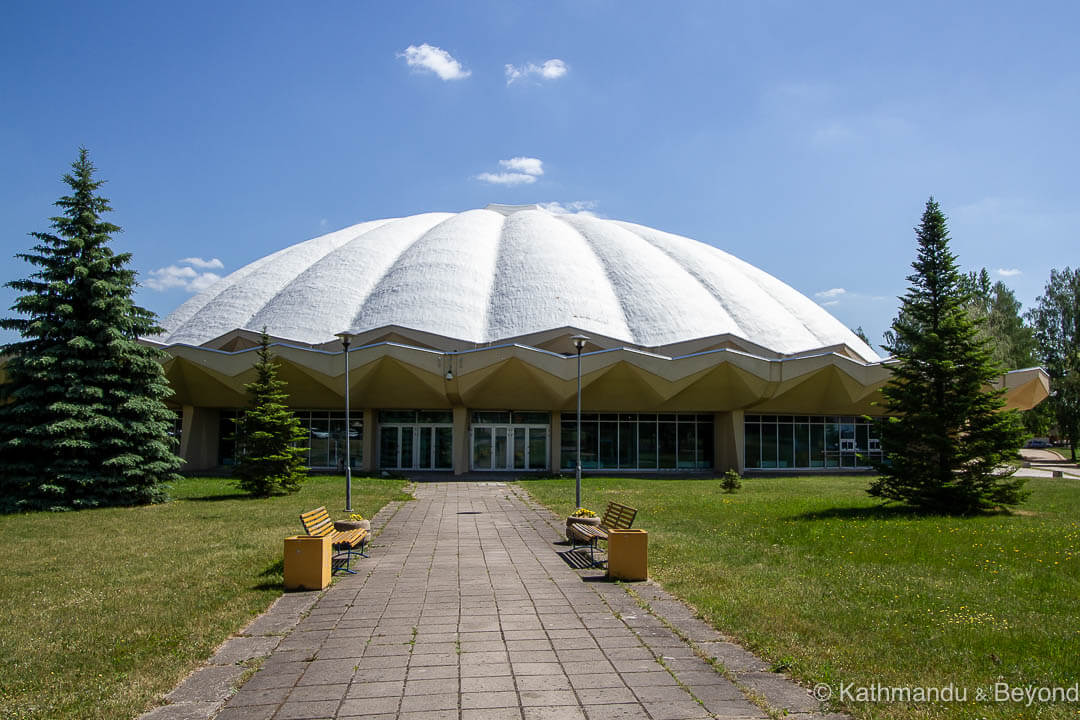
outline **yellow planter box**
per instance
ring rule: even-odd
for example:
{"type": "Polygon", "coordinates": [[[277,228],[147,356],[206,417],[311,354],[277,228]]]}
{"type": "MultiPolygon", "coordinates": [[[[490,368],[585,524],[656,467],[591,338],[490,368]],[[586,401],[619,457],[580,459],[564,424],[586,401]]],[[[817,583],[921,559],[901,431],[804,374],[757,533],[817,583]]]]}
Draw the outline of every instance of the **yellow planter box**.
{"type": "Polygon", "coordinates": [[[304,535],[288,537],[284,541],[284,584],[286,590],[320,590],[330,585],[332,544],[329,537],[313,537],[304,535]]]}
{"type": "Polygon", "coordinates": [[[613,579],[632,581],[639,581],[646,580],[648,576],[647,563],[647,555],[648,535],[647,531],[638,529],[618,530],[609,530],[608,545],[608,575],[613,579]]]}

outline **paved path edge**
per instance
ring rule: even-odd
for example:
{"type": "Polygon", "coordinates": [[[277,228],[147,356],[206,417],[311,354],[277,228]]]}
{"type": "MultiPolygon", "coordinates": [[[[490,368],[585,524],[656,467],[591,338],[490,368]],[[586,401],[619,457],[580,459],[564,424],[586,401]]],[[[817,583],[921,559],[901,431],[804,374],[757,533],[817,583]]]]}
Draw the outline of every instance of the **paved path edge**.
{"type": "MultiPolygon", "coordinates": [[[[215,715],[229,698],[251,677],[261,664],[296,627],[318,601],[333,585],[321,591],[287,592],[275,599],[268,608],[235,634],[226,639],[206,662],[194,670],[163,698],[163,703],[139,716],[137,720],[207,720],[215,715]]],[[[379,536],[406,501],[398,500],[387,503],[371,520],[374,529],[372,543],[379,536]]],[[[411,494],[412,485],[407,485],[402,491],[411,494]]]]}
{"type": "MultiPolygon", "coordinates": [[[[592,579],[594,588],[617,615],[633,630],[641,623],[629,622],[641,619],[632,613],[643,611],[669,630],[717,672],[731,680],[745,695],[747,699],[773,717],[793,717],[805,720],[851,720],[848,714],[823,712],[822,705],[809,690],[788,676],[771,670],[768,664],[700,618],[695,610],[651,579],[636,583],[597,582],[605,573],[594,569],[578,569],[578,574],[584,579],[592,579]]],[[[556,515],[533,497],[521,485],[511,484],[512,492],[560,537],[564,531],[565,519],[556,515]]],[[[637,633],[644,644],[651,647],[650,633],[637,633]]],[[[670,663],[662,663],[678,681],[678,672],[670,663]]],[[[693,685],[679,682],[697,698],[693,685]]],[[[665,660],[662,654],[657,654],[659,660],[665,660]]]]}

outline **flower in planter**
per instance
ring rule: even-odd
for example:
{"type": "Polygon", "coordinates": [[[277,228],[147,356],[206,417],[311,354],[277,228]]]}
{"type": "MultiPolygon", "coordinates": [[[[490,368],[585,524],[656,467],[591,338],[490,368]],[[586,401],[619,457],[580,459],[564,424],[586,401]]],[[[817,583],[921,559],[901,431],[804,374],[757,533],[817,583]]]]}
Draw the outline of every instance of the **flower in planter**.
{"type": "Polygon", "coordinates": [[[362,514],[358,513],[354,513],[349,516],[350,520],[355,521],[362,521],[366,519],[362,514]]]}
{"type": "Polygon", "coordinates": [[[569,517],[580,518],[593,518],[598,517],[596,513],[588,509],[584,508],[577,508],[569,517]]]}

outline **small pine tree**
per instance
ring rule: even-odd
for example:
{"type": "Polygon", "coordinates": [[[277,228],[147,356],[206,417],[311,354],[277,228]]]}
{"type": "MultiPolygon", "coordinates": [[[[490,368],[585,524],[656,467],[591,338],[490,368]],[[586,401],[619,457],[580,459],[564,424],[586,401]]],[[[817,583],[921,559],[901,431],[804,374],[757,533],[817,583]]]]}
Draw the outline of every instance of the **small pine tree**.
{"type": "Polygon", "coordinates": [[[305,444],[307,436],[296,417],[287,407],[286,383],[277,377],[277,366],[270,348],[270,338],[263,328],[255,367],[257,378],[244,386],[251,397],[251,407],[236,421],[237,461],[232,472],[242,490],[259,497],[268,497],[278,492],[296,492],[306,477],[304,462],[308,450],[305,444]]]}
{"type": "Polygon", "coordinates": [[[169,433],[174,417],[163,401],[172,394],[161,369],[162,352],[140,343],[137,338],[161,332],[152,313],[132,303],[136,274],[128,268],[130,253],[114,254],[108,244],[120,228],[100,218],[111,209],[108,200],[96,193],[104,181],[94,179],[94,168],[84,147],[64,180],[72,190],[55,203],[64,213],[51,219],[53,233],[31,233],[38,242],[31,251],[17,256],[39,269],[27,278],[6,283],[21,294],[11,308],[22,317],[0,319],[0,327],[20,332],[22,340],[2,347],[8,378],[1,395],[9,402],[0,405],[0,511],[55,510],[149,503],[165,499],[164,486],[178,477],[175,472],[182,464],[169,433]]]}
{"type": "Polygon", "coordinates": [[[887,349],[896,359],[891,378],[882,391],[891,418],[882,437],[887,463],[880,468],[882,476],[869,487],[869,494],[934,512],[968,513],[1002,505],[1014,505],[1024,500],[1023,481],[1002,470],[1006,461],[1015,457],[1024,436],[1015,412],[1002,412],[1003,392],[987,388],[1000,374],[966,309],[968,299],[954,256],[949,249],[946,218],[933,198],[929,199],[917,232],[919,249],[909,287],[893,329],[894,342],[887,349]]]}

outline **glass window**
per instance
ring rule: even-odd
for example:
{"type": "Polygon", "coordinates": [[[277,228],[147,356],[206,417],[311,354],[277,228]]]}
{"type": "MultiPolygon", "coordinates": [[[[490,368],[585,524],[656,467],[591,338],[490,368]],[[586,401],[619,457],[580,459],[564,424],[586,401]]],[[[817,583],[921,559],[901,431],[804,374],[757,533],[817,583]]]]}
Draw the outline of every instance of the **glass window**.
{"type": "Polygon", "coordinates": [[[398,467],[398,443],[399,427],[381,427],[380,432],[379,459],[379,466],[382,468],[393,468],[398,467]]]}
{"type": "Polygon", "coordinates": [[[618,424],[614,422],[599,422],[599,462],[598,467],[603,468],[613,468],[618,467],[618,424]]]}
{"type": "Polygon", "coordinates": [[[451,469],[453,466],[453,429],[450,427],[438,427],[433,428],[435,435],[435,467],[439,469],[451,469]]]}
{"type": "Polygon", "coordinates": [[[516,469],[526,469],[526,434],[527,430],[523,427],[513,427],[513,467],[516,469]]]}
{"type": "Polygon", "coordinates": [[[651,421],[640,421],[637,426],[638,440],[638,467],[644,469],[655,469],[657,465],[657,426],[654,415],[651,421]]]}
{"type": "Polygon", "coordinates": [[[486,469],[491,468],[491,429],[480,427],[473,428],[473,466],[479,469],[486,469]]]}
{"type": "Polygon", "coordinates": [[[800,422],[795,424],[794,429],[795,467],[802,468],[810,468],[810,431],[811,427],[806,418],[800,418],[800,422]]]}
{"type": "Polygon", "coordinates": [[[761,468],[761,433],[760,424],[756,423],[745,424],[745,466],[748,468],[761,468]]]}
{"type": "Polygon", "coordinates": [[[408,468],[414,467],[414,445],[416,430],[414,427],[402,427],[400,434],[400,463],[399,467],[408,468]]]}
{"type": "Polygon", "coordinates": [[[790,468],[795,467],[794,446],[794,427],[792,423],[779,423],[777,426],[778,440],[778,468],[790,468]]]}
{"type": "Polygon", "coordinates": [[[776,424],[763,422],[761,426],[761,468],[777,468],[777,437],[776,424]]]}
{"type": "Polygon", "coordinates": [[[529,448],[528,465],[530,469],[543,469],[548,467],[548,455],[547,444],[548,428],[528,428],[529,448]]]}
{"type": "Polygon", "coordinates": [[[343,414],[341,418],[329,419],[329,455],[325,466],[344,469],[345,457],[345,436],[346,424],[343,414]]]}
{"type": "Polygon", "coordinates": [[[560,454],[561,468],[575,468],[576,448],[576,432],[575,434],[576,422],[563,420],[561,427],[560,454]]]}
{"type": "Polygon", "coordinates": [[[510,424],[510,412],[506,411],[475,411],[472,415],[472,422],[478,424],[510,424]]]}
{"type": "Polygon", "coordinates": [[[824,426],[824,438],[825,444],[824,451],[825,467],[840,467],[840,433],[839,424],[834,422],[826,422],[824,426]]]}
{"type": "Polygon", "coordinates": [[[664,469],[673,469],[677,467],[677,445],[676,424],[673,422],[666,422],[661,420],[658,424],[658,442],[659,468],[664,469]]]}
{"type": "Polygon", "coordinates": [[[452,424],[453,420],[453,412],[448,410],[446,411],[441,410],[433,411],[418,411],[416,422],[424,424],[452,424]]]}
{"type": "MultiPolygon", "coordinates": [[[[620,468],[637,468],[637,447],[638,443],[637,422],[631,422],[624,421],[619,423],[619,454],[618,463],[620,468]]],[[[624,415],[621,417],[625,418],[628,416],[624,415]]]]}
{"type": "Polygon", "coordinates": [[[692,422],[680,422],[677,426],[677,467],[683,469],[687,469],[696,467],[696,423],[692,422]]]}
{"type": "Polygon", "coordinates": [[[825,428],[823,424],[813,424],[810,428],[810,462],[809,467],[816,468],[825,467],[825,428]]]}
{"type": "Polygon", "coordinates": [[[362,415],[356,418],[356,413],[352,413],[349,423],[349,439],[351,458],[351,464],[353,468],[361,467],[363,463],[363,428],[362,415]]]}
{"type": "Polygon", "coordinates": [[[431,469],[433,461],[433,428],[428,427],[418,428],[417,433],[419,441],[417,460],[417,467],[421,469],[431,469]]]}
{"type": "Polygon", "coordinates": [[[541,424],[546,425],[550,423],[550,414],[543,412],[512,412],[512,422],[516,424],[541,424]]]}
{"type": "Polygon", "coordinates": [[[581,432],[581,460],[583,468],[587,468],[594,469],[598,467],[598,455],[599,431],[597,422],[583,422],[581,432]]]}
{"type": "Polygon", "coordinates": [[[699,421],[697,428],[697,435],[698,451],[697,455],[698,463],[697,468],[712,468],[714,465],[714,428],[712,416],[704,416],[709,419],[706,421],[699,421]]]}
{"type": "Polygon", "coordinates": [[[509,444],[508,431],[507,427],[495,427],[493,433],[493,444],[492,457],[494,469],[506,469],[508,466],[508,448],[509,444]]]}
{"type": "Polygon", "coordinates": [[[416,423],[416,410],[384,410],[378,412],[378,419],[379,423],[416,423]]]}
{"type": "Polygon", "coordinates": [[[328,416],[312,418],[309,436],[309,467],[329,467],[331,440],[328,416]]]}

